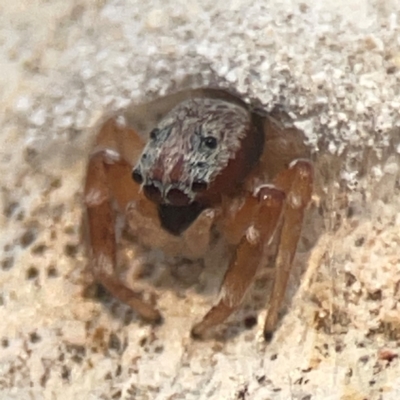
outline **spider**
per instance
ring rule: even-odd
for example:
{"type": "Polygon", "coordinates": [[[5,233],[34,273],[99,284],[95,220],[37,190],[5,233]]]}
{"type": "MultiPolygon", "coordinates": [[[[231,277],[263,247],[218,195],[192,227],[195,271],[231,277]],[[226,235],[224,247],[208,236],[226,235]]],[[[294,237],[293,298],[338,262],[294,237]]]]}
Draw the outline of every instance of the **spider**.
{"type": "Polygon", "coordinates": [[[218,299],[202,320],[192,327],[191,334],[193,338],[202,338],[208,330],[225,321],[240,305],[255,276],[267,248],[278,235],[273,285],[263,332],[266,340],[271,340],[277,324],[301,230],[305,210],[310,202],[313,188],[313,168],[300,132],[292,127],[288,128],[271,115],[260,115],[235,96],[214,90],[194,91],[167,113],[150,133],[147,142],[132,128],[117,118],[110,118],[100,129],[94,149],[89,158],[84,194],[89,232],[91,270],[95,280],[115,297],[127,304],[142,318],[155,324],[162,320],[160,312],[117,278],[115,271],[117,261],[116,216],[118,212],[124,213],[130,227],[142,243],[189,257],[200,257],[208,250],[211,229],[218,231],[235,250],[222,282],[218,299]]]}

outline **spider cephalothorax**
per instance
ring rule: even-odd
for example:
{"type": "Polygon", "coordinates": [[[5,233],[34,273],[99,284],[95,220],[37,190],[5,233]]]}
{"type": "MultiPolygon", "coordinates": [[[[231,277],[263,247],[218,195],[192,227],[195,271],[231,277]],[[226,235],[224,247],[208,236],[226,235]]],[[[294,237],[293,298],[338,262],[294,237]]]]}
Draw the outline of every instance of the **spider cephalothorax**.
{"type": "Polygon", "coordinates": [[[217,185],[219,194],[229,189],[223,187],[226,180],[225,172],[230,175],[229,188],[235,187],[235,183],[242,181],[262,152],[263,134],[255,134],[252,114],[245,107],[223,100],[200,97],[187,100],[177,106],[163,118],[156,128],[151,131],[150,139],[145,147],[139,160],[133,171],[133,179],[142,186],[145,194],[149,199],[159,204],[175,206],[186,206],[196,201],[205,205],[214,200],[217,185]],[[249,156],[249,152],[254,153],[249,156]]]}

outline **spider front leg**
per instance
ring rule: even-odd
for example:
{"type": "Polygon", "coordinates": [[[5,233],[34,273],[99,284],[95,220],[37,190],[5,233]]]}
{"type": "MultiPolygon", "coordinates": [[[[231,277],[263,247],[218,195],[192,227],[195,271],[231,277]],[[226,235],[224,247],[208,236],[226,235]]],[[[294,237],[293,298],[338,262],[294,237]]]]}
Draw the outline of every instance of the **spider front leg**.
{"type": "Polygon", "coordinates": [[[89,232],[92,270],[95,280],[101,284],[114,296],[131,307],[143,318],[152,322],[160,322],[161,314],[155,309],[141,300],[139,295],[121,283],[115,275],[117,249],[115,227],[115,205],[123,212],[130,201],[139,199],[138,190],[131,178],[132,167],[121,155],[120,151],[107,147],[103,147],[102,142],[107,144],[111,141],[117,144],[122,144],[120,139],[129,138],[130,146],[135,141],[137,146],[141,146],[141,141],[134,131],[127,128],[118,126],[114,120],[109,120],[103,127],[98,136],[99,144],[91,156],[89,161],[85,186],[85,203],[87,211],[87,221],[89,232]]]}
{"type": "Polygon", "coordinates": [[[312,164],[308,161],[299,159],[292,162],[287,169],[278,174],[274,181],[275,185],[283,190],[286,194],[286,200],[283,215],[283,222],[275,265],[275,277],[264,328],[264,335],[266,342],[271,340],[277,324],[280,309],[283,302],[292,265],[297,246],[300,236],[304,214],[304,212],[311,199],[313,184],[313,171],[312,164]]]}
{"type": "MultiPolygon", "coordinates": [[[[225,275],[220,291],[220,297],[218,302],[204,317],[202,321],[193,327],[191,333],[193,338],[201,338],[207,330],[221,323],[229,317],[236,308],[240,305],[247,290],[253,281],[263,253],[264,244],[270,241],[278,225],[282,212],[285,196],[284,192],[276,188],[272,186],[264,186],[257,192],[257,197],[251,196],[246,199],[245,203],[237,213],[237,217],[238,223],[242,224],[247,216],[247,228],[237,248],[234,256],[225,275]]],[[[234,219],[224,228],[227,229],[233,228],[234,219]]]]}

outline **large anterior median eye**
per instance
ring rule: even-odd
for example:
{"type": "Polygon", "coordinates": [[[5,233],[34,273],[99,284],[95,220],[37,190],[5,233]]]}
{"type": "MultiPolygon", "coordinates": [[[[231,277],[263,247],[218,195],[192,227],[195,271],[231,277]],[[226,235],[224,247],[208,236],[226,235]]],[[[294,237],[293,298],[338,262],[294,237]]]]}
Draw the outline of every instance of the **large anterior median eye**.
{"type": "Polygon", "coordinates": [[[204,138],[204,142],[205,146],[209,148],[210,149],[215,149],[217,146],[217,139],[214,137],[212,136],[208,136],[204,138]]]}
{"type": "Polygon", "coordinates": [[[137,168],[132,171],[132,178],[136,183],[141,184],[143,181],[143,177],[139,170],[137,168]]]}
{"type": "Polygon", "coordinates": [[[194,192],[198,193],[206,190],[208,186],[206,182],[199,180],[193,182],[191,187],[194,192]]]}

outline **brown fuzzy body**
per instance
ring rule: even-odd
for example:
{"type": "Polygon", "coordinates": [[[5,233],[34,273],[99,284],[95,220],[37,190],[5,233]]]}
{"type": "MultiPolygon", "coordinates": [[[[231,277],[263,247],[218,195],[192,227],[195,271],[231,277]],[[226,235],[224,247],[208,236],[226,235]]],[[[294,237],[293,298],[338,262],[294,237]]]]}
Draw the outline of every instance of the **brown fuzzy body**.
{"type": "Polygon", "coordinates": [[[193,336],[200,337],[210,328],[222,322],[238,307],[253,279],[264,252],[264,248],[276,233],[282,235],[276,258],[276,276],[264,334],[268,338],[275,328],[279,311],[300,233],[304,211],[310,201],[312,190],[312,165],[304,157],[308,155],[299,132],[292,128],[286,128],[273,118],[263,118],[249,110],[245,104],[225,98],[215,98],[207,96],[195,96],[183,101],[170,110],[150,133],[147,143],[143,143],[135,131],[112,120],[103,125],[98,138],[98,144],[90,159],[85,191],[94,275],[109,291],[136,310],[142,317],[152,321],[159,320],[160,315],[156,309],[144,302],[113,275],[116,262],[115,218],[112,204],[116,202],[121,212],[129,214],[132,228],[143,242],[167,250],[174,247],[184,255],[192,253],[196,256],[207,250],[210,229],[214,227],[237,249],[222,283],[219,301],[192,331],[193,336]],[[126,147],[137,155],[133,162],[125,159],[126,147]],[[108,147],[110,142],[117,145],[108,147]]]}

